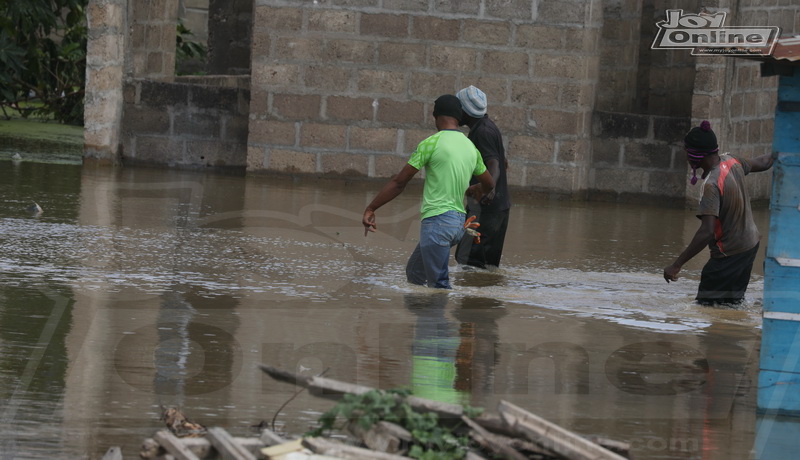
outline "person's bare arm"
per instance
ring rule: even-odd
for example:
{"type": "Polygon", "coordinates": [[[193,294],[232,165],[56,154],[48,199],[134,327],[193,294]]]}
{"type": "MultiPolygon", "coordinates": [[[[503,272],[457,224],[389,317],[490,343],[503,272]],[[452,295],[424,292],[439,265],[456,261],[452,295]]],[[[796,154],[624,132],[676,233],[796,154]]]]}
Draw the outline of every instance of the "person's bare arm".
{"type": "Polygon", "coordinates": [[[758,172],[765,171],[772,167],[774,159],[771,152],[754,158],[748,159],[751,167],[751,172],[758,172]]]}
{"type": "Polygon", "coordinates": [[[684,264],[690,260],[707,246],[715,237],[714,232],[717,216],[705,215],[701,217],[701,223],[693,238],[687,247],[672,264],[664,269],[664,277],[667,282],[678,280],[678,274],[684,264]]]}
{"type": "Polygon", "coordinates": [[[494,192],[495,183],[488,169],[480,175],[476,176],[479,182],[471,186],[467,190],[467,195],[472,197],[480,202],[483,197],[494,192]]]}
{"type": "Polygon", "coordinates": [[[365,228],[365,236],[370,232],[375,232],[377,228],[375,217],[376,210],[402,193],[408,183],[419,170],[407,163],[401,171],[388,182],[365,209],[362,222],[365,228]]]}

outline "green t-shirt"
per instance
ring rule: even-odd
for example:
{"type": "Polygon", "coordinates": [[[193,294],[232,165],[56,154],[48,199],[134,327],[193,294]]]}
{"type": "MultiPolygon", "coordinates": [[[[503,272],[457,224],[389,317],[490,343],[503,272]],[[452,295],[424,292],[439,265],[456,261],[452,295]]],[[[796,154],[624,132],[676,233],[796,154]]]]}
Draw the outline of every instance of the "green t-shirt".
{"type": "Polygon", "coordinates": [[[419,170],[425,168],[426,174],[421,211],[421,219],[442,214],[452,210],[465,213],[464,203],[464,196],[472,176],[482,174],[486,169],[480,154],[473,144],[462,132],[455,130],[442,130],[420,142],[417,148],[408,161],[410,165],[419,170]]]}

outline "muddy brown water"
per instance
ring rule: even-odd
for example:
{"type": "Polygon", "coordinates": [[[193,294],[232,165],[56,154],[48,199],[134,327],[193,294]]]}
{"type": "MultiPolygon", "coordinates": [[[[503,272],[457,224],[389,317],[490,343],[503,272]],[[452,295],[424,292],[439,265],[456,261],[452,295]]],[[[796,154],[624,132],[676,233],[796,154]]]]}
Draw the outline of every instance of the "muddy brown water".
{"type": "Polygon", "coordinates": [[[179,405],[195,422],[224,428],[236,436],[256,436],[250,426],[274,420],[278,431],[300,435],[332,404],[302,393],[275,415],[296,389],[263,376],[255,366],[264,363],[306,374],[315,374],[381,388],[408,388],[420,396],[492,409],[504,399],[579,433],[630,442],[636,459],[697,458],[749,458],[755,441],[757,376],[764,250],[768,228],[768,209],[755,211],[763,239],[745,304],[736,309],[702,308],[692,302],[705,253],[687,265],[679,282],[666,284],[660,272],[686,245],[698,224],[691,210],[615,204],[542,201],[516,197],[501,269],[472,271],[451,265],[454,291],[442,292],[409,285],[404,280],[404,265],[418,238],[419,188],[414,187],[377,212],[378,232],[365,238],[360,223],[361,211],[383,184],[232,176],[151,169],[97,169],[72,165],[1,161],[0,166],[0,364],[0,458],[99,458],[110,446],[121,446],[126,458],[137,458],[140,442],[161,427],[160,406],[179,405]],[[25,208],[36,201],[45,212],[35,216],[25,208]]]}

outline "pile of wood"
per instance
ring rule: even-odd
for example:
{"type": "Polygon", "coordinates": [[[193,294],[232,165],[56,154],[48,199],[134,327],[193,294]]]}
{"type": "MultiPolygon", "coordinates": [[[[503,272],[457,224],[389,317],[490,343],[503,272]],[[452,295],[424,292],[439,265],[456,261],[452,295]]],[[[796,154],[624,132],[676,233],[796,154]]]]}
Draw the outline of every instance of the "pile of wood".
{"type": "MultiPolygon", "coordinates": [[[[411,433],[399,425],[382,421],[366,429],[355,423],[347,423],[347,441],[322,437],[306,437],[287,441],[268,429],[262,429],[260,438],[233,438],[221,428],[208,428],[203,437],[179,437],[169,430],[162,430],[151,439],[145,440],[140,456],[149,459],[225,459],[244,460],[257,459],[292,460],[312,459],[393,460],[407,459],[407,448],[413,441],[411,433]]],[[[571,432],[506,401],[501,401],[497,408],[497,414],[483,414],[472,417],[466,415],[463,407],[406,395],[404,400],[414,411],[422,413],[433,412],[438,414],[441,423],[470,437],[470,448],[465,457],[469,460],[494,459],[529,460],[568,459],[572,460],[593,459],[623,460],[628,457],[628,444],[605,439],[588,439],[571,432]]],[[[264,365],[260,368],[275,380],[300,386],[317,396],[336,400],[346,394],[360,395],[375,389],[320,377],[302,376],[264,365]]]]}

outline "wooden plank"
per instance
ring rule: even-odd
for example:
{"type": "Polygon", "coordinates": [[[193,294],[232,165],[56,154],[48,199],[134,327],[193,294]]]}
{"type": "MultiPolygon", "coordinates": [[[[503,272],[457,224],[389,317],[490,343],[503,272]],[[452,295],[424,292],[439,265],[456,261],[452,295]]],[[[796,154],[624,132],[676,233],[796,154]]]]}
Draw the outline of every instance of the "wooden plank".
{"type": "Polygon", "coordinates": [[[102,458],[102,460],[124,460],[121,452],[121,447],[115,446],[108,449],[102,458]]]}
{"type": "Polygon", "coordinates": [[[290,453],[295,453],[302,452],[305,450],[302,443],[302,439],[295,439],[297,440],[288,441],[281,444],[275,445],[261,449],[261,453],[266,459],[270,460],[283,458],[285,456],[290,453]]]}
{"type": "Polygon", "coordinates": [[[255,460],[255,456],[238,444],[227,431],[219,427],[212,427],[207,430],[206,436],[214,447],[220,453],[223,458],[235,460],[255,460]]]}
{"type": "MultiPolygon", "coordinates": [[[[201,459],[211,457],[213,448],[209,440],[204,438],[178,438],[181,443],[201,459]]],[[[162,458],[167,454],[166,450],[161,447],[158,442],[151,438],[144,439],[140,454],[140,458],[147,459],[157,459],[162,458]]],[[[258,438],[252,437],[233,437],[235,442],[252,453],[257,453],[261,449],[267,445],[258,438]]]]}
{"type": "Polygon", "coordinates": [[[303,445],[316,453],[332,456],[347,460],[408,460],[409,457],[380,452],[372,450],[348,445],[335,441],[316,437],[318,438],[303,438],[303,445]]]}
{"type": "Polygon", "coordinates": [[[170,454],[174,456],[178,460],[199,460],[199,457],[197,456],[182,443],[180,439],[179,439],[167,430],[160,430],[154,435],[154,439],[170,454]]]}
{"type": "Polygon", "coordinates": [[[497,454],[508,460],[527,460],[527,457],[522,454],[515,449],[502,442],[494,435],[472,420],[468,417],[462,415],[462,419],[477,435],[472,437],[483,447],[494,454],[497,454]]]}
{"type": "Polygon", "coordinates": [[[501,401],[498,406],[498,410],[505,421],[511,428],[526,436],[530,440],[554,452],[571,460],[625,460],[625,458],[559,426],[520,408],[506,401],[501,401]]]}

